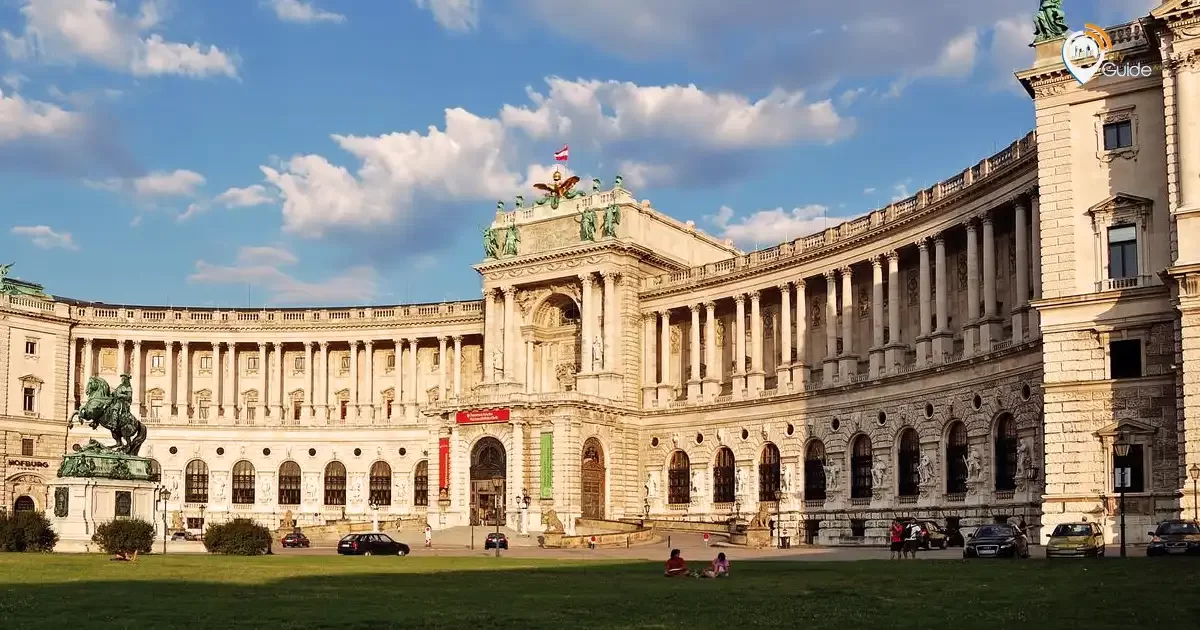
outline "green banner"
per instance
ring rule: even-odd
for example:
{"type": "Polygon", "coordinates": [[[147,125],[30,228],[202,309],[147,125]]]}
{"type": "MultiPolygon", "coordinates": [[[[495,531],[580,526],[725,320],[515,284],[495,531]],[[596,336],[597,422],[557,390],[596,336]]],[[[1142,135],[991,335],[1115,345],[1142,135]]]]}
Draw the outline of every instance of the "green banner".
{"type": "Polygon", "coordinates": [[[545,432],[541,434],[540,455],[540,470],[541,490],[540,495],[542,499],[552,499],[553,449],[553,433],[549,432],[545,432]]]}

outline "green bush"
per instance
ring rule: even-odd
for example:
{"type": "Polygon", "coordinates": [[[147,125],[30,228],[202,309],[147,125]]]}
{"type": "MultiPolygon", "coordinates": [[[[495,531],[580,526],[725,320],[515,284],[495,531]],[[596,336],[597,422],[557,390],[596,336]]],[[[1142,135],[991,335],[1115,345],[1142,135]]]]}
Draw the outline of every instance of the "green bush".
{"type": "Polygon", "coordinates": [[[152,524],[144,520],[123,518],[107,522],[99,525],[92,538],[105,552],[126,557],[138,553],[150,553],[154,540],[155,530],[152,524]]]}
{"type": "Polygon", "coordinates": [[[41,512],[31,511],[24,511],[11,513],[0,511],[0,551],[9,552],[51,552],[59,539],[58,535],[54,532],[48,520],[41,512]]]}
{"type": "Polygon", "coordinates": [[[227,522],[210,526],[205,531],[203,540],[206,548],[210,553],[247,556],[271,554],[272,536],[269,530],[265,527],[245,518],[239,518],[227,522]]]}

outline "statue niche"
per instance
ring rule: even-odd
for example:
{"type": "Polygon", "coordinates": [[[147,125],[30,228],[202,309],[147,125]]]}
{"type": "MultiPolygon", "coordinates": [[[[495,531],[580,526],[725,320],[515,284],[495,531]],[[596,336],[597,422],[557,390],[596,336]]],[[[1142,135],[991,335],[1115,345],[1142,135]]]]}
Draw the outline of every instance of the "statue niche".
{"type": "Polygon", "coordinates": [[[534,350],[534,390],[543,392],[564,391],[573,391],[575,387],[575,376],[581,369],[582,345],[582,332],[580,310],[573,297],[560,293],[552,293],[536,307],[532,317],[534,350]]]}

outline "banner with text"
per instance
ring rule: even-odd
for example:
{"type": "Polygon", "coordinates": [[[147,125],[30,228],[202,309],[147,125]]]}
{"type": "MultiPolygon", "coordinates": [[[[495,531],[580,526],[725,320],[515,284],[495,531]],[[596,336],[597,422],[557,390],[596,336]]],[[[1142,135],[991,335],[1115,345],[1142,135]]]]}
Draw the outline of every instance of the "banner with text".
{"type": "Polygon", "coordinates": [[[543,499],[552,499],[552,478],[553,468],[552,464],[553,458],[552,450],[553,438],[553,433],[549,432],[545,432],[541,434],[540,450],[540,497],[543,499]]]}
{"type": "Polygon", "coordinates": [[[439,438],[439,489],[447,489],[449,486],[450,446],[450,442],[449,438],[439,438]]]}
{"type": "Polygon", "coordinates": [[[510,421],[510,409],[475,409],[456,412],[456,424],[475,424],[498,423],[506,423],[510,421]]]}

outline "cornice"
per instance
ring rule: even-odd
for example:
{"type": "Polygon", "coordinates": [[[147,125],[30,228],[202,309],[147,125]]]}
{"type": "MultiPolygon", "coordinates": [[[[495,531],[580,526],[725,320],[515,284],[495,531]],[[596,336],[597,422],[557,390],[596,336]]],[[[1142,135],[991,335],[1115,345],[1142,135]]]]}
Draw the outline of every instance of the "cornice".
{"type": "Polygon", "coordinates": [[[563,260],[563,268],[571,269],[603,262],[605,254],[633,255],[646,262],[670,270],[678,270],[687,268],[679,262],[666,258],[655,251],[640,244],[619,240],[573,245],[568,247],[531,254],[514,256],[477,264],[473,267],[488,280],[513,279],[535,275],[543,271],[534,267],[563,260]]]}

